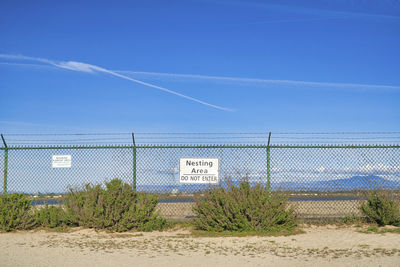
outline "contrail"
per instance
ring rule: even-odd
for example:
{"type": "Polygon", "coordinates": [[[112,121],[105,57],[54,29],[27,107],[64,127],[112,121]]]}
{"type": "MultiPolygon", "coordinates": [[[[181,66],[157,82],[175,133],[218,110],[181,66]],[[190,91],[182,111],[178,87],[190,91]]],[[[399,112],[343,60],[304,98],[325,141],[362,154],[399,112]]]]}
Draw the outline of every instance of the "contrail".
{"type": "MultiPolygon", "coordinates": [[[[170,93],[180,95],[179,93],[151,84],[129,77],[123,74],[140,75],[146,75],[160,77],[182,78],[193,79],[197,79],[217,81],[238,82],[256,84],[286,85],[301,86],[328,87],[344,88],[367,89],[378,89],[399,90],[400,86],[394,85],[369,84],[351,83],[322,82],[312,81],[288,80],[267,79],[239,77],[219,76],[192,74],[169,73],[149,72],[145,72],[121,70],[107,70],[103,69],[102,71],[112,72],[112,74],[121,78],[127,79],[162,90],[169,90],[170,93]]],[[[71,62],[67,62],[68,64],[57,63],[44,59],[21,56],[5,55],[0,54],[0,58],[34,60],[60,68],[81,71],[94,73],[95,69],[91,67],[86,67],[82,65],[86,63],[71,62]]],[[[41,64],[22,63],[6,62],[0,62],[0,64],[11,65],[24,66],[41,67],[46,66],[41,64]]],[[[222,108],[226,111],[230,109],[222,108]]],[[[188,96],[181,96],[185,98],[188,96]]],[[[95,67],[97,66],[89,65],[95,67]]]]}
{"type": "Polygon", "coordinates": [[[384,89],[400,89],[400,86],[383,85],[375,84],[344,83],[322,82],[310,81],[288,80],[263,79],[253,78],[243,78],[223,76],[197,75],[199,74],[184,74],[168,73],[146,72],[126,71],[118,70],[114,70],[114,72],[128,74],[137,74],[169,77],[176,78],[202,79],[220,81],[240,82],[251,83],[274,84],[298,85],[309,86],[316,86],[337,87],[348,88],[350,87],[364,89],[375,89],[379,88],[384,89]]]}
{"type": "Polygon", "coordinates": [[[16,55],[0,54],[0,58],[14,59],[19,60],[29,60],[43,63],[51,65],[60,68],[65,69],[82,72],[91,73],[100,72],[104,73],[140,84],[163,91],[186,99],[199,103],[206,106],[225,111],[232,111],[234,110],[225,107],[214,105],[204,101],[182,94],[166,88],[145,82],[135,79],[129,77],[107,69],[98,66],[80,62],[70,61],[63,61],[57,62],[52,60],[41,58],[31,57],[20,55],[16,55]]]}

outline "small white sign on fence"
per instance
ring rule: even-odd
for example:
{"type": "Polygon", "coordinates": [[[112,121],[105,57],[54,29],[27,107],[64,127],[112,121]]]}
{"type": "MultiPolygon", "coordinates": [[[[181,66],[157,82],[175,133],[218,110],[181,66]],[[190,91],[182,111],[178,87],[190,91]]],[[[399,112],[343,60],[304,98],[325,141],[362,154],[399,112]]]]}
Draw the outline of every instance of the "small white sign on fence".
{"type": "Polygon", "coordinates": [[[72,159],[71,155],[52,155],[52,168],[71,168],[71,165],[72,159]]]}
{"type": "Polygon", "coordinates": [[[219,184],[219,158],[180,158],[179,179],[180,184],[219,184]]]}

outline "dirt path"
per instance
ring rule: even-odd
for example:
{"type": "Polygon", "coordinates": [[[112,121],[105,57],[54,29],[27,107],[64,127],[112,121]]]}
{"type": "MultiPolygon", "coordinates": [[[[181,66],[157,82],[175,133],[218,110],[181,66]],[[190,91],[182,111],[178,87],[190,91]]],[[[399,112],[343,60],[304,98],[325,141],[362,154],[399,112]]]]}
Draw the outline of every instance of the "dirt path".
{"type": "Polygon", "coordinates": [[[303,228],[307,233],[293,236],[269,237],[191,237],[189,230],[177,230],[165,232],[112,234],[103,232],[97,233],[92,230],[77,230],[67,233],[36,231],[0,234],[0,266],[154,266],[306,266],[400,266],[400,235],[391,233],[379,234],[366,234],[356,232],[357,228],[349,227],[344,228],[333,226],[314,227],[303,228]]]}

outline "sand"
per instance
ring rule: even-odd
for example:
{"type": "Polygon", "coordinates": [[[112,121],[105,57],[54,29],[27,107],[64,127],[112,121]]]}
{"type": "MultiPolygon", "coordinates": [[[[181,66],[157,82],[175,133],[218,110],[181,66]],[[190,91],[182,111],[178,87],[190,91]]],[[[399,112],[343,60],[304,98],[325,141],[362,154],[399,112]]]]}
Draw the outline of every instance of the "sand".
{"type": "Polygon", "coordinates": [[[97,232],[89,229],[76,229],[66,233],[51,232],[42,230],[7,233],[0,233],[0,266],[7,266],[175,266],[309,266],[400,266],[400,234],[391,233],[379,234],[374,233],[368,234],[356,232],[361,228],[353,227],[333,226],[302,226],[306,233],[290,236],[268,237],[263,236],[249,237],[193,237],[188,229],[179,229],[163,232],[141,233],[136,232],[118,233],[97,232]]]}

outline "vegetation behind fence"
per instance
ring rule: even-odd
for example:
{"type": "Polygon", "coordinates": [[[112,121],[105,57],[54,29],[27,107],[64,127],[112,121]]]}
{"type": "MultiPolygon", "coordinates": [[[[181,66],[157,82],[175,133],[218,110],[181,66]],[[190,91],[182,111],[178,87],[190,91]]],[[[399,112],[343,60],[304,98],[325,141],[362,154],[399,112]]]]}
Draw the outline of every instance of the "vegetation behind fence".
{"type": "Polygon", "coordinates": [[[274,139],[274,134],[204,134],[189,136],[168,134],[168,142],[157,142],[167,135],[149,134],[141,139],[139,134],[130,134],[95,137],[88,135],[73,135],[67,138],[56,135],[2,135],[3,145],[0,149],[0,171],[4,174],[0,189],[4,193],[20,192],[32,195],[35,199],[34,204],[62,202],[65,194],[71,188],[82,187],[85,183],[101,184],[114,178],[118,178],[132,185],[133,189],[140,192],[156,193],[159,197],[158,209],[163,216],[174,218],[189,218],[193,216],[193,207],[195,199],[199,199],[210,186],[224,187],[228,183],[239,184],[244,178],[254,185],[261,183],[273,191],[282,190],[289,193],[291,204],[301,217],[312,219],[328,219],[360,215],[358,207],[364,201],[365,193],[375,189],[385,190],[396,196],[400,189],[400,146],[396,143],[396,133],[378,133],[358,139],[342,133],[335,139],[329,135],[300,134],[294,135],[282,134],[274,139]],[[179,177],[179,158],[217,158],[219,162],[219,182],[215,184],[181,184],[179,177]],[[51,158],[55,155],[67,155],[71,157],[71,166],[66,168],[53,168],[51,158]],[[307,144],[310,140],[321,144],[307,144]],[[113,140],[118,144],[110,145],[113,140]],[[355,144],[347,144],[350,140],[355,144]],[[93,142],[106,144],[98,145],[93,142]]]}

